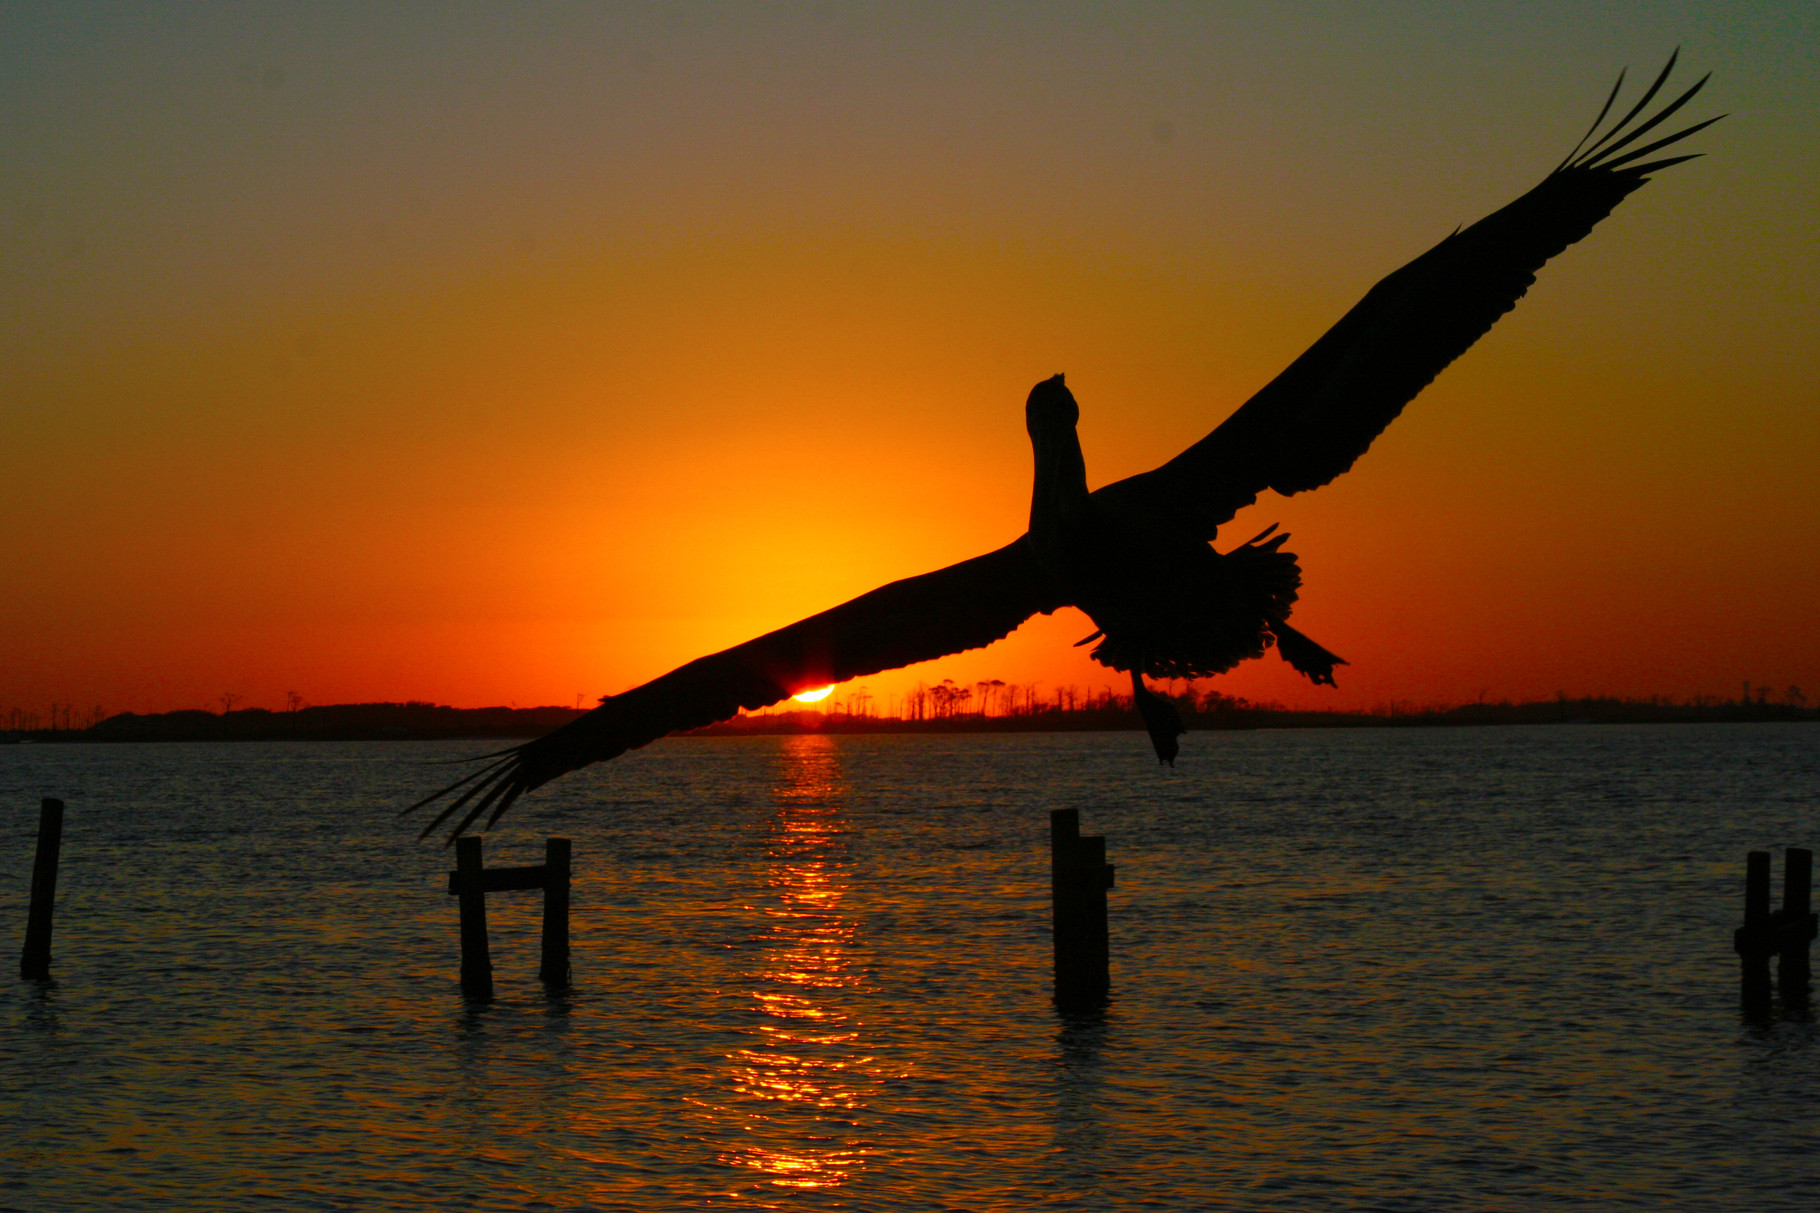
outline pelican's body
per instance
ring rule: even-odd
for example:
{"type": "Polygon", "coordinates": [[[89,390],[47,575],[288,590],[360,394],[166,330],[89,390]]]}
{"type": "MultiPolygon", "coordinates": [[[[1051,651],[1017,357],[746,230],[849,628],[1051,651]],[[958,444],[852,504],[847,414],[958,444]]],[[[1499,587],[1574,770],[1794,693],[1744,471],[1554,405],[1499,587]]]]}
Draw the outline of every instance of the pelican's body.
{"type": "MultiPolygon", "coordinates": [[[[1628,113],[1516,201],[1445,240],[1386,278],[1306,352],[1205,438],[1157,469],[1090,491],[1076,429],[1080,409],[1059,374],[1036,385],[1025,406],[1036,470],[1028,531],[1004,547],[954,566],[887,585],[833,609],[682,667],[619,696],[543,738],[504,752],[475,774],[420,801],[416,807],[460,791],[423,832],[457,813],[456,835],[490,810],[489,826],[522,794],[570,770],[615,757],[676,730],[701,727],[810,689],[990,644],[1034,614],[1076,605],[1098,628],[1094,660],[1128,673],[1159,759],[1173,762],[1182,725],[1167,701],[1145,689],[1143,677],[1188,678],[1220,673],[1273,647],[1310,680],[1331,685],[1338,658],[1287,624],[1302,578],[1295,559],[1270,532],[1220,553],[1211,545],[1219,528],[1267,489],[1285,495],[1320,487],[1347,470],[1410,400],[1522,298],[1543,263],[1584,236],[1653,171],[1693,157],[1638,162],[1717,118],[1626,151],[1695,95],[1704,79],[1644,121],[1631,126],[1675,66],[1672,59],[1628,113]]],[[[1598,130],[1617,95],[1616,85],[1581,146],[1598,130]]]]}
{"type": "Polygon", "coordinates": [[[1051,599],[1078,607],[1092,619],[1098,631],[1081,643],[1100,640],[1091,655],[1099,663],[1131,675],[1133,692],[1161,761],[1173,764],[1182,727],[1171,704],[1146,689],[1142,677],[1189,679],[1224,673],[1243,660],[1260,656],[1274,642],[1303,674],[1331,686],[1333,666],[1344,662],[1290,629],[1286,622],[1297,596],[1301,575],[1294,556],[1279,549],[1287,536],[1267,533],[1221,554],[1171,513],[1134,508],[1129,498],[1088,492],[1077,428],[1079,407],[1059,374],[1036,385],[1026,404],[1026,423],[1036,460],[1027,542],[1051,599]]]}

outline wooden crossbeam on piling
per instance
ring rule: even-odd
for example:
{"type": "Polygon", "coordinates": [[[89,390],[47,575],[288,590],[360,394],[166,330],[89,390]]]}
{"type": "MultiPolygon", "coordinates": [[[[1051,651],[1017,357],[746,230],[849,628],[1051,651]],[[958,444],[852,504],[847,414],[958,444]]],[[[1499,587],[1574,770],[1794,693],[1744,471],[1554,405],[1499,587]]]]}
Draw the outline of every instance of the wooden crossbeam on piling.
{"type": "Polygon", "coordinates": [[[21,961],[21,978],[31,980],[49,980],[53,914],[56,892],[64,809],[64,801],[45,797],[42,802],[30,894],[27,927],[21,961]]]}
{"type": "MultiPolygon", "coordinates": [[[[545,865],[531,865],[521,867],[483,868],[481,874],[482,892],[494,892],[542,889],[545,883],[545,865]]],[[[452,895],[459,895],[461,875],[458,869],[448,873],[448,892],[452,895]]]]}

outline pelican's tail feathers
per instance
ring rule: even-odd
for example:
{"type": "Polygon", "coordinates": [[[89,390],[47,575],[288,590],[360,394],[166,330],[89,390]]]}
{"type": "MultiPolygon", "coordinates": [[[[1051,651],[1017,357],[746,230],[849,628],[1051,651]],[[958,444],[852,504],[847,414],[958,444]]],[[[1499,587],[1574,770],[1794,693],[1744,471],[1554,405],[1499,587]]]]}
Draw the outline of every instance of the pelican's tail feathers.
{"type": "Polygon", "coordinates": [[[1207,558],[1190,564],[1180,575],[1128,600],[1125,618],[1102,620],[1108,629],[1090,655],[1097,663],[1122,672],[1138,671],[1152,679],[1196,679],[1223,673],[1245,660],[1261,657],[1271,643],[1269,621],[1287,615],[1296,601],[1301,577],[1295,554],[1282,550],[1288,536],[1273,528],[1224,554],[1209,550],[1207,558]]]}
{"type": "Polygon", "coordinates": [[[1281,620],[1272,620],[1268,626],[1275,637],[1279,655],[1295,669],[1316,684],[1335,686],[1334,667],[1348,663],[1281,620]]]}

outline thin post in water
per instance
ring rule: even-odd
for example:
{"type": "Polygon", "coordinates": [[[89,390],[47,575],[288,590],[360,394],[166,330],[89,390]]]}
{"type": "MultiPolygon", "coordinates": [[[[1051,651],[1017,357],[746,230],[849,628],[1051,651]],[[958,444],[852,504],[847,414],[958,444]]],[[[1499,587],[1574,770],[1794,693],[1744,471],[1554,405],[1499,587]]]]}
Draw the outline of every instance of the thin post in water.
{"type": "Polygon", "coordinates": [[[465,997],[477,1000],[490,1000],[493,995],[492,968],[490,960],[485,902],[485,878],[482,855],[482,840],[469,834],[456,840],[457,877],[456,881],[459,904],[461,955],[460,984],[465,997]]]}
{"type": "Polygon", "coordinates": [[[49,980],[52,926],[60,852],[64,802],[55,798],[44,798],[42,802],[31,886],[27,928],[21,962],[21,978],[31,980],[49,980]]]}
{"type": "Polygon", "coordinates": [[[571,839],[552,837],[547,839],[543,881],[542,957],[539,977],[547,984],[556,987],[566,987],[570,984],[569,931],[571,858],[571,839]]]}
{"type": "Polygon", "coordinates": [[[1734,946],[1741,958],[1741,995],[1746,1012],[1754,1015],[1766,1013],[1772,1000],[1768,960],[1773,947],[1770,935],[1770,854],[1766,851],[1750,851],[1747,856],[1744,925],[1734,934],[1734,946]]]}
{"type": "Polygon", "coordinates": [[[1811,907],[1812,853],[1810,849],[1790,847],[1785,851],[1785,871],[1782,908],[1783,934],[1778,951],[1778,984],[1784,1001],[1805,998],[1810,979],[1809,949],[1815,930],[1811,907]]]}
{"type": "Polygon", "coordinates": [[[1051,819],[1052,898],[1054,929],[1054,996],[1059,1005],[1077,1008],[1102,1002],[1109,992],[1109,941],[1106,891],[1113,886],[1114,869],[1105,863],[1105,837],[1080,835],[1077,810],[1052,810],[1051,819]]]}
{"type": "Polygon", "coordinates": [[[1105,862],[1106,845],[1104,836],[1082,836],[1078,841],[1076,851],[1076,873],[1082,906],[1082,993],[1090,998],[1103,999],[1110,991],[1109,962],[1109,939],[1107,894],[1113,871],[1105,862]]]}
{"type": "Polygon", "coordinates": [[[1770,852],[1755,850],[1748,853],[1745,908],[1745,926],[1749,928],[1767,926],[1770,913],[1770,852]]]}
{"type": "Polygon", "coordinates": [[[1073,809],[1051,810],[1052,921],[1053,925],[1053,978],[1056,997],[1071,997],[1081,984],[1082,938],[1082,914],[1077,880],[1075,876],[1075,854],[1079,840],[1079,812],[1073,809]]]}

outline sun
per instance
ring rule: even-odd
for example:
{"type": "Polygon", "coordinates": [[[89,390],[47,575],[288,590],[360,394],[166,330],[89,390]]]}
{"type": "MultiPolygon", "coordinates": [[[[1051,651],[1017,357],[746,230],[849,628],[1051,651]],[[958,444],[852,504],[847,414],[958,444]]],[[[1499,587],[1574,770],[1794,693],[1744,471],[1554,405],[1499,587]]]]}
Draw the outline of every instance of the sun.
{"type": "Polygon", "coordinates": [[[821,701],[829,696],[835,687],[831,684],[817,689],[808,690],[795,694],[792,698],[800,702],[809,703],[821,701]]]}

